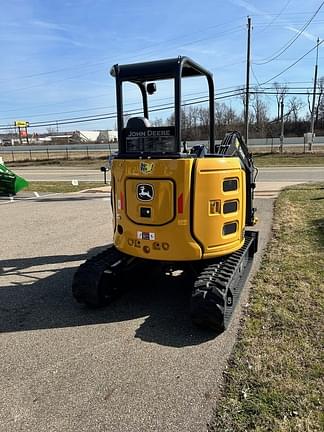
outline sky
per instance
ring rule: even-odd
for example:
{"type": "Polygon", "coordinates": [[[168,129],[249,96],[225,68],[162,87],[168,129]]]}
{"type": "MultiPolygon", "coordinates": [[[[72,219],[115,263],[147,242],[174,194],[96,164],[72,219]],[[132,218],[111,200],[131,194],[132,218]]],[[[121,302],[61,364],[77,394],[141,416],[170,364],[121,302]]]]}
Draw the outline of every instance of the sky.
{"type": "MultiPolygon", "coordinates": [[[[114,118],[81,123],[61,124],[64,119],[101,115],[113,115],[116,109],[114,81],[109,72],[112,65],[155,60],[183,55],[190,57],[213,73],[217,97],[228,96],[225,92],[244,86],[246,73],[247,15],[252,19],[251,52],[252,62],[251,83],[267,87],[274,81],[287,84],[291,87],[312,88],[316,50],[312,51],[294,66],[276,78],[272,79],[314,47],[318,37],[324,40],[324,5],[302,33],[301,31],[322,4],[321,0],[203,0],[195,2],[187,0],[25,0],[2,0],[0,4],[0,127],[13,125],[15,120],[26,120],[33,124],[41,122],[54,122],[57,131],[111,129],[117,124],[114,118]],[[292,42],[291,46],[279,56],[281,48],[292,42]],[[261,84],[269,80],[270,84],[261,84]]],[[[195,79],[184,88],[183,100],[206,95],[206,87],[195,79]]],[[[163,87],[150,99],[154,105],[166,104],[170,95],[163,87]]],[[[242,110],[242,103],[237,96],[219,100],[238,110],[242,110]]],[[[319,76],[323,75],[324,42],[319,48],[319,76]]],[[[137,100],[133,93],[129,91],[128,108],[135,109],[137,100]]],[[[274,113],[275,96],[267,95],[265,99],[274,113]]],[[[47,126],[29,130],[37,132],[47,131],[47,126]]],[[[305,103],[307,97],[300,96],[305,103]]]]}

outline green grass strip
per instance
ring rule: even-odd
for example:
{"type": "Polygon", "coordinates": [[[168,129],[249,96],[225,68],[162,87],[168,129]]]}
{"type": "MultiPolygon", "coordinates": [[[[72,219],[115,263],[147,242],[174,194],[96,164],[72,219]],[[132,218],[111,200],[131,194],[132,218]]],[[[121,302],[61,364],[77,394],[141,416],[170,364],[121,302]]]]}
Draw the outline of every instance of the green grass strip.
{"type": "Polygon", "coordinates": [[[241,330],[229,366],[224,375],[225,380],[222,396],[218,403],[209,426],[209,432],[249,432],[254,431],[289,432],[312,432],[324,430],[323,401],[323,324],[324,284],[324,184],[295,186],[281,193],[276,203],[272,238],[267,247],[260,269],[252,282],[250,294],[250,304],[244,316],[241,330]]]}
{"type": "Polygon", "coordinates": [[[83,190],[94,188],[100,188],[106,186],[103,182],[79,182],[78,186],[73,186],[71,182],[66,182],[62,181],[56,182],[46,182],[40,181],[42,182],[29,182],[29,186],[22,191],[42,192],[57,193],[62,193],[77,192],[83,190]]]}
{"type": "Polygon", "coordinates": [[[257,154],[254,154],[255,165],[258,167],[297,166],[324,166],[324,153],[315,153],[311,154],[309,153],[305,154],[297,153],[290,153],[276,154],[266,153],[262,154],[261,153],[257,154]]]}
{"type": "MultiPolygon", "coordinates": [[[[324,166],[324,152],[308,153],[305,154],[301,153],[296,153],[288,152],[286,153],[254,153],[255,163],[257,167],[295,166],[324,166]]],[[[50,166],[54,167],[59,166],[65,167],[78,166],[86,167],[90,169],[100,169],[101,166],[107,165],[107,156],[101,157],[64,159],[39,159],[15,161],[16,162],[8,161],[6,163],[8,167],[39,166],[50,166]]]]}

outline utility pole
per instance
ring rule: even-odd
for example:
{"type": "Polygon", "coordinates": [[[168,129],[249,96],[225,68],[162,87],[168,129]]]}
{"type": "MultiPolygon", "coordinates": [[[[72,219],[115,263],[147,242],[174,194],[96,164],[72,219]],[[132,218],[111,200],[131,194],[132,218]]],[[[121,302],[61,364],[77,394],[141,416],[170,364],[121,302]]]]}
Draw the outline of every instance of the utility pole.
{"type": "Polygon", "coordinates": [[[280,143],[280,153],[284,152],[283,151],[283,147],[284,133],[284,101],[283,97],[282,97],[280,105],[281,109],[280,113],[281,123],[280,143]]]}
{"type": "Polygon", "coordinates": [[[311,151],[314,143],[314,134],[315,114],[315,103],[316,93],[317,83],[318,63],[318,49],[320,40],[318,37],[317,42],[316,61],[314,74],[314,78],[313,97],[312,103],[311,120],[311,131],[310,129],[311,136],[311,140],[309,143],[309,151],[311,151]]]}
{"type": "Polygon", "coordinates": [[[245,116],[244,120],[245,124],[245,139],[246,145],[248,145],[249,133],[249,94],[250,72],[250,55],[251,33],[251,19],[252,18],[248,17],[248,25],[247,23],[248,29],[247,50],[247,59],[246,80],[246,84],[245,105],[245,116]]]}

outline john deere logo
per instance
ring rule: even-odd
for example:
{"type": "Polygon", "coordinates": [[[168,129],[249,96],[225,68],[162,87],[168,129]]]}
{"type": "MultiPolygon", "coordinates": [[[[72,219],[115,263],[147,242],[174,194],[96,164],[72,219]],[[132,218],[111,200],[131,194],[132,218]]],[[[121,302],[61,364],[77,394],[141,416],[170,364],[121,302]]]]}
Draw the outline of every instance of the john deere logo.
{"type": "Polygon", "coordinates": [[[138,184],[137,187],[137,198],[142,201],[150,201],[153,199],[154,195],[154,190],[152,185],[148,184],[138,184]]]}
{"type": "Polygon", "coordinates": [[[140,172],[143,174],[148,174],[152,172],[153,170],[153,163],[143,162],[141,162],[140,165],[140,172]]]}

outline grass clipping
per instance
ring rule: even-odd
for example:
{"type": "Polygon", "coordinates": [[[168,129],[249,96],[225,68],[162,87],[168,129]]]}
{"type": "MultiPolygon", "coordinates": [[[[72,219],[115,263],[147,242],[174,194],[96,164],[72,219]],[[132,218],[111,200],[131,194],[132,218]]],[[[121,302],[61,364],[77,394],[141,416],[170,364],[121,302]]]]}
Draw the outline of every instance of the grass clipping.
{"type": "Polygon", "coordinates": [[[209,425],[209,432],[274,431],[286,432],[291,431],[311,432],[324,430],[324,420],[322,412],[323,396],[323,316],[324,266],[324,183],[291,188],[282,193],[276,202],[272,241],[268,245],[259,272],[253,280],[250,297],[250,306],[247,310],[237,344],[226,372],[223,393],[209,425]]]}

